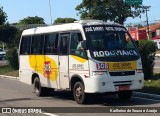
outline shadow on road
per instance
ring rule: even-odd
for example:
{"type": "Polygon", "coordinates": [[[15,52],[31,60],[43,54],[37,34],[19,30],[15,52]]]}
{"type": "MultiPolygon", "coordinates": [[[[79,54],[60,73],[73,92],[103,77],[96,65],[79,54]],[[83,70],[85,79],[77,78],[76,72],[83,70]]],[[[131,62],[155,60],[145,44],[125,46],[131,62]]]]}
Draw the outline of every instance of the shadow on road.
{"type": "MultiPolygon", "coordinates": [[[[158,100],[154,101],[150,100],[132,97],[130,100],[120,100],[117,95],[99,95],[91,94],[90,96],[89,94],[87,101],[85,105],[94,105],[109,106],[130,106],[145,105],[158,104],[160,103],[160,99],[158,102],[158,100]]],[[[50,96],[54,98],[56,98],[62,100],[69,100],[74,101],[74,99],[72,93],[73,92],[61,91],[54,91],[50,96]]]]}

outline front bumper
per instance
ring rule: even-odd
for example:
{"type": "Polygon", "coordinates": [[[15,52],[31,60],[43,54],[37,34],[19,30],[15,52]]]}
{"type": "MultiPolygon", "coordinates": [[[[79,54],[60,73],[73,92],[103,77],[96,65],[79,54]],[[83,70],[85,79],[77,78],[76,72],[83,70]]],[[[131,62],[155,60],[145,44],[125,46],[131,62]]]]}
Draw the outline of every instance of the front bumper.
{"type": "Polygon", "coordinates": [[[129,76],[111,76],[108,74],[96,76],[91,76],[88,78],[86,78],[84,82],[85,86],[85,92],[88,93],[102,93],[111,92],[115,92],[119,91],[119,87],[122,86],[120,87],[124,86],[128,86],[129,88],[129,90],[133,90],[142,89],[144,85],[144,77],[143,73],[140,73],[135,75],[129,76]]]}

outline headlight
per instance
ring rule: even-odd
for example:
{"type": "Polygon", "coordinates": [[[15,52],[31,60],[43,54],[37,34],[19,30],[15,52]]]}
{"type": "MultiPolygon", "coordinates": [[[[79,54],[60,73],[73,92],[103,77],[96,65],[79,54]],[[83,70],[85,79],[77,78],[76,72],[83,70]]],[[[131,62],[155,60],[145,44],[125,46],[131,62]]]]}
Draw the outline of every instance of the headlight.
{"type": "Polygon", "coordinates": [[[103,75],[107,74],[107,71],[95,71],[91,73],[93,74],[91,75],[103,75]]]}
{"type": "Polygon", "coordinates": [[[136,72],[139,73],[143,73],[143,70],[141,69],[136,69],[136,72]]]}

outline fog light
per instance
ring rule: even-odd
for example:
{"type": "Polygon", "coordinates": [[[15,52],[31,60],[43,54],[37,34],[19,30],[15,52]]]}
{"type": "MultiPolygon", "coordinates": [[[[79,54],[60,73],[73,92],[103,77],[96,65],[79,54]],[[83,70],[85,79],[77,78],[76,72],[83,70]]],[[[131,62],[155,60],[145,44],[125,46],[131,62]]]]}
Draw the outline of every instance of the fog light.
{"type": "Polygon", "coordinates": [[[141,69],[136,69],[136,72],[139,73],[143,73],[143,70],[141,69]]]}
{"type": "Polygon", "coordinates": [[[102,86],[105,86],[105,82],[102,82],[102,86]]]}

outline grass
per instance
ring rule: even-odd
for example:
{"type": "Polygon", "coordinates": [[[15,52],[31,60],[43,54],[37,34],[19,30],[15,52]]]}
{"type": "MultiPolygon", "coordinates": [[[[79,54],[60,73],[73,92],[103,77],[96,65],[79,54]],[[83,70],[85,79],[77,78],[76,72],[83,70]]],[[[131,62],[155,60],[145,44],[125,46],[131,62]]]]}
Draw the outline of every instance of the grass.
{"type": "Polygon", "coordinates": [[[142,88],[141,92],[155,94],[159,94],[160,96],[160,80],[153,80],[149,81],[145,81],[145,84],[143,85],[145,85],[143,89],[142,88]]]}
{"type": "Polygon", "coordinates": [[[1,66],[0,69],[0,75],[2,75],[13,76],[18,77],[19,73],[18,75],[18,70],[16,70],[11,67],[7,65],[8,66],[1,66]]]}
{"type": "Polygon", "coordinates": [[[160,73],[155,73],[157,74],[154,74],[152,79],[150,80],[145,80],[143,89],[138,91],[141,92],[155,94],[159,94],[160,96],[160,73]]]}

